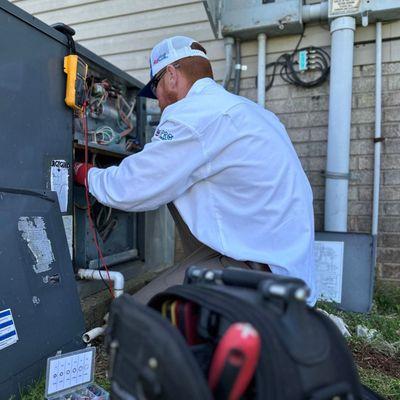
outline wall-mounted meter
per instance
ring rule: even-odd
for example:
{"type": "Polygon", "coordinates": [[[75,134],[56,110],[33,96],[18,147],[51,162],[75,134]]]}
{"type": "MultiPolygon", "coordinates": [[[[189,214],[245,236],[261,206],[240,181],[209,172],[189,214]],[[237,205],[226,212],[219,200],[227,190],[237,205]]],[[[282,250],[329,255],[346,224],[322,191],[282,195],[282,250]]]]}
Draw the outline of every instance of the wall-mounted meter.
{"type": "Polygon", "coordinates": [[[383,21],[396,20],[400,18],[400,0],[329,0],[328,17],[332,19],[345,16],[351,16],[356,18],[358,23],[362,23],[363,26],[367,26],[369,23],[373,23],[377,21],[383,21]]]}

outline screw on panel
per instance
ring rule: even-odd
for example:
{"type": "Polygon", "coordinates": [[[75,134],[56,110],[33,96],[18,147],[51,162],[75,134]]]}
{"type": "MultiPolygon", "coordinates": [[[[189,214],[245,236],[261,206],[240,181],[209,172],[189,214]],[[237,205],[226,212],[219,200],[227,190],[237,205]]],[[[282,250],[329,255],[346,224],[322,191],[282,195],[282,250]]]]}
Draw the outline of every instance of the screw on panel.
{"type": "Polygon", "coordinates": [[[150,368],[155,369],[158,367],[158,362],[156,358],[153,357],[149,359],[148,363],[150,368]]]}

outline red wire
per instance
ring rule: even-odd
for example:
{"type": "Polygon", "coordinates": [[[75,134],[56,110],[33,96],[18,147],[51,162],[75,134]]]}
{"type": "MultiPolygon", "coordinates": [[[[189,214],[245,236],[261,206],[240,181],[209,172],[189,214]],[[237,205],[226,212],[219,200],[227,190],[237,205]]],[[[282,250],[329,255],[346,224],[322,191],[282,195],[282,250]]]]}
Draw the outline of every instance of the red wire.
{"type": "MultiPolygon", "coordinates": [[[[90,229],[92,233],[94,241],[100,260],[102,266],[105,270],[107,274],[108,280],[111,281],[108,268],[104,260],[102,252],[98,242],[97,237],[95,230],[93,221],[91,215],[91,208],[89,196],[88,177],[88,131],[86,117],[86,111],[87,103],[85,102],[83,106],[82,113],[82,123],[84,132],[85,142],[85,194],[87,205],[87,214],[88,216],[90,229]]],[[[114,294],[109,285],[107,285],[109,291],[112,297],[115,298],[114,294]]]]}

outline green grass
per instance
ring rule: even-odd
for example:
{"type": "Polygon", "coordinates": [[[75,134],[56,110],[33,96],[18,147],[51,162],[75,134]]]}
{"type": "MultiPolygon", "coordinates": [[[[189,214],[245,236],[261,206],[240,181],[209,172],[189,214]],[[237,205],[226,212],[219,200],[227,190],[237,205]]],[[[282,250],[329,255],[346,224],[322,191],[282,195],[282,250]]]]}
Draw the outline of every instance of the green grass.
{"type": "Polygon", "coordinates": [[[40,400],[44,399],[45,387],[45,377],[41,379],[35,384],[23,391],[21,398],[23,400],[40,400]]]}
{"type": "MultiPolygon", "coordinates": [[[[390,359],[391,358],[400,358],[400,287],[397,285],[378,282],[375,290],[373,306],[371,312],[367,314],[363,314],[347,312],[337,310],[333,304],[322,302],[318,303],[318,306],[326,311],[342,318],[347,325],[352,336],[348,339],[350,347],[354,349],[359,349],[366,345],[366,339],[360,338],[356,336],[356,329],[357,325],[362,325],[370,329],[376,329],[378,332],[377,337],[368,343],[372,348],[390,359]]],[[[362,383],[389,399],[400,400],[400,379],[373,368],[359,367],[358,368],[362,383]]]]}
{"type": "Polygon", "coordinates": [[[373,390],[389,400],[400,400],[400,380],[389,376],[385,374],[369,369],[361,368],[359,367],[358,369],[361,381],[373,390]]]}
{"type": "MultiPolygon", "coordinates": [[[[45,387],[45,378],[42,378],[35,384],[28,388],[22,393],[21,400],[42,400],[44,399],[45,387]]],[[[108,392],[110,389],[110,381],[105,378],[99,377],[97,378],[96,379],[96,383],[108,392]]]]}
{"type": "Polygon", "coordinates": [[[379,283],[375,291],[373,306],[370,313],[366,314],[346,312],[338,310],[333,303],[319,302],[317,306],[342,318],[346,322],[353,337],[355,337],[357,325],[362,325],[370,329],[377,329],[382,339],[396,345],[400,339],[400,286],[392,284],[385,284],[379,283]]]}
{"type": "Polygon", "coordinates": [[[111,386],[109,379],[108,379],[104,377],[97,377],[96,379],[96,383],[100,386],[105,390],[109,392],[110,392],[111,386]]]}
{"type": "Polygon", "coordinates": [[[374,300],[374,304],[376,308],[376,312],[386,315],[389,314],[397,314],[398,318],[400,315],[400,286],[393,283],[382,283],[378,281],[376,285],[374,300]]]}

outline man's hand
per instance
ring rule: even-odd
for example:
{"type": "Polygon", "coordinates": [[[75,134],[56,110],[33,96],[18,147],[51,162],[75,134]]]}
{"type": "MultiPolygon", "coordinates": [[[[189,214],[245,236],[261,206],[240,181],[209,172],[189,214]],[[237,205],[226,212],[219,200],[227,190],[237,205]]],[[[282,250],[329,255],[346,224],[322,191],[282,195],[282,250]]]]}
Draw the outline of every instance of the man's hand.
{"type": "Polygon", "coordinates": [[[75,182],[80,185],[85,186],[85,184],[87,173],[93,166],[92,164],[87,164],[87,165],[83,163],[75,162],[73,166],[74,170],[74,182],[75,182]]]}

